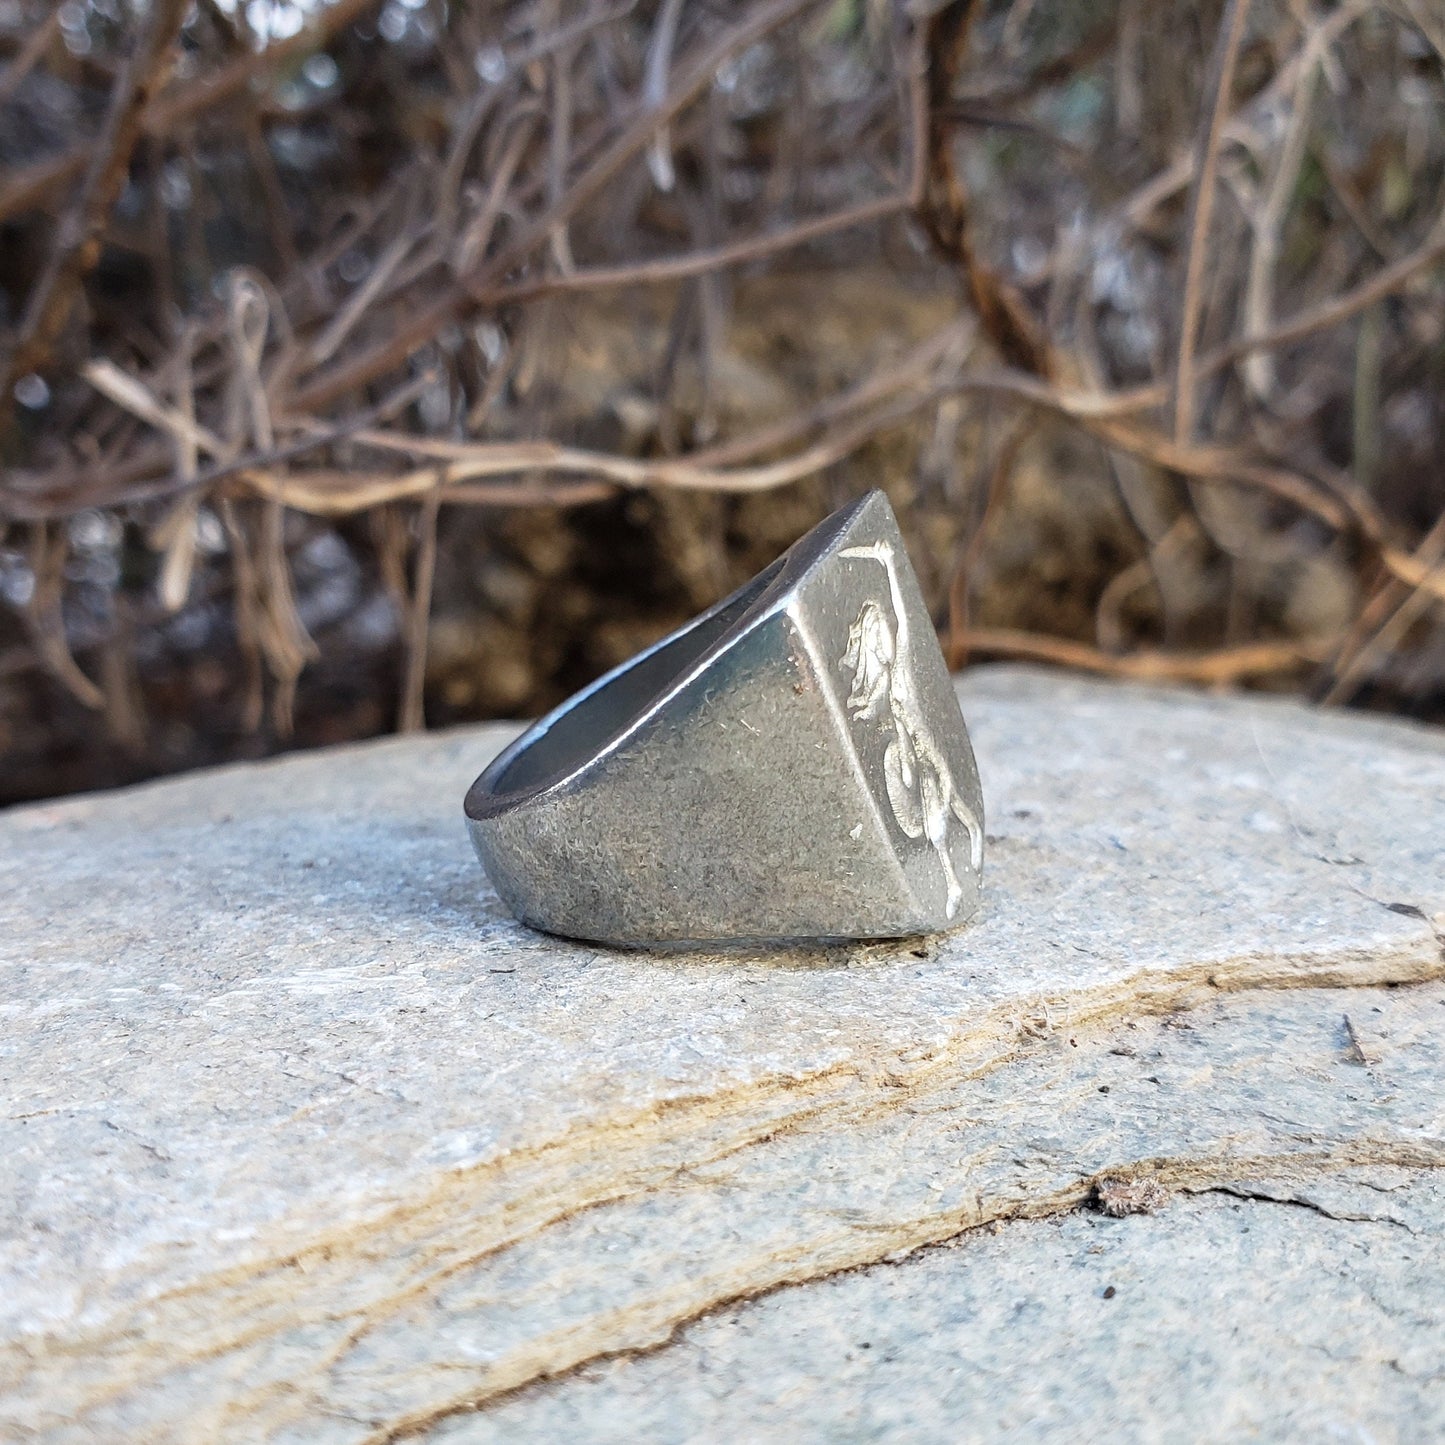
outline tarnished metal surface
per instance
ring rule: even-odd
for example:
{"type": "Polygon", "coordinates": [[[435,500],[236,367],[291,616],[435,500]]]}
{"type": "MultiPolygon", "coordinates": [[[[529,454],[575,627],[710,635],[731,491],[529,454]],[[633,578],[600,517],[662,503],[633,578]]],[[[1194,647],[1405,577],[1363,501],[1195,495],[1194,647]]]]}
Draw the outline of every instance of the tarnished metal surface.
{"type": "Polygon", "coordinates": [[[589,687],[530,729],[490,765],[467,793],[465,810],[478,854],[504,901],[524,923],[563,935],[625,944],[778,938],[886,937],[941,930],[963,923],[977,908],[984,843],[982,797],[968,732],[887,498],[875,491],[827,519],[739,592],[589,687]]]}

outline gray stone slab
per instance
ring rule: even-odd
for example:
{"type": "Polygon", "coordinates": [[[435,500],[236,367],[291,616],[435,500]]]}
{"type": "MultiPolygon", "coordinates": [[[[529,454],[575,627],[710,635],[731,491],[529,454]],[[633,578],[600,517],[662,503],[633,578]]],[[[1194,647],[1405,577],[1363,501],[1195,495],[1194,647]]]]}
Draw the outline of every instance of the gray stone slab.
{"type": "Polygon", "coordinates": [[[979,924],[931,944],[655,957],[563,943],[527,933],[505,915],[472,861],[458,810],[463,789],[507,733],[489,728],[288,759],[0,816],[0,887],[9,913],[0,943],[0,1150],[0,1427],[53,1437],[380,1439],[614,1351],[649,1347],[716,1303],[873,1261],[991,1220],[1074,1207],[1099,1171],[1170,1156],[1169,1185],[1226,1174],[1434,1157],[1440,1121],[1412,1094],[1392,1112],[1330,1113],[1336,1097],[1238,1095],[1222,1113],[1198,1084],[1139,1108],[1129,1129],[1111,1135],[1077,1099],[1025,1120],[1008,1069],[1042,1047],[1067,1079],[1082,1077],[1075,1056],[1123,1025],[1241,988],[1350,987],[1439,977],[1445,917],[1445,747],[1438,733],[1277,705],[1125,690],[1000,669],[974,674],[964,694],[990,810],[990,863],[979,924]]]}
{"type": "Polygon", "coordinates": [[[1183,1197],[1157,1215],[1114,1219],[1084,1212],[972,1234],[898,1265],[870,1267],[710,1316],[654,1356],[595,1363],[572,1378],[448,1420],[426,1437],[439,1445],[565,1440],[594,1445],[899,1441],[920,1445],[1113,1439],[1134,1442],[1368,1442],[1397,1445],[1445,1439],[1445,1248],[1445,1176],[1363,1172],[1335,1186],[1331,1212],[1311,1201],[1302,1208],[1262,1205],[1222,1191],[1183,1197]]]}
{"type": "MultiPolygon", "coordinates": [[[[1433,983],[1396,990],[1249,990],[1187,1012],[1031,1038],[1007,1064],[857,1119],[847,1137],[810,1126],[697,1171],[695,1224],[726,1215],[731,1263],[795,1260],[803,1247],[847,1271],[860,1236],[895,1265],[919,1238],[952,1239],[964,1253],[942,1262],[926,1251],[906,1266],[779,1292],[676,1336],[659,1332],[660,1354],[577,1371],[440,1422],[438,1438],[468,1440],[899,1439],[1030,1439],[1045,1426],[1150,1439],[1240,1439],[1247,1421],[1293,1422],[1297,1430],[1263,1429],[1260,1438],[1309,1440],[1320,1396],[1300,1394],[1321,1371],[1318,1341],[1331,1341],[1338,1362],[1326,1402],[1377,1399],[1375,1440],[1434,1438],[1422,1427],[1396,1435],[1382,1425],[1445,1415],[1445,1192],[1431,1181],[1445,1176],[1445,986],[1433,983]],[[1121,1337],[1096,1324],[1082,1329],[1080,1283],[1029,1285],[1060,1272],[1059,1227],[1090,1250],[1103,1239],[1117,1246],[1096,1288],[1131,1289],[1124,1336],[1141,1352],[1121,1355],[1121,1337]],[[1101,1189],[1169,1216],[1196,1194],[1267,1205],[1208,1224],[1203,1241],[1181,1249],[1196,1217],[1157,1233],[1089,1232],[1101,1189]],[[1300,1211],[1389,1227],[1382,1238],[1363,1230],[1347,1244],[1304,1228],[1300,1211]],[[876,1328],[908,1366],[875,1376],[857,1350],[876,1328]],[[1337,1311],[1375,1282],[1396,1301],[1366,1329],[1357,1310],[1337,1311]],[[983,1266],[967,1242],[1018,1219],[1050,1220],[1032,1232],[1013,1228],[983,1266]],[[1049,1306],[1056,1285],[1079,1309],[1049,1306]]],[[[646,1262],[655,1295],[698,1259],[656,1242],[626,1206],[592,1212],[551,1236],[571,1277],[604,1289],[608,1257],[646,1262]]],[[[454,1294],[453,1315],[487,1337],[495,1302],[454,1294]]],[[[646,1304],[632,1295],[634,1326],[646,1304]]]]}

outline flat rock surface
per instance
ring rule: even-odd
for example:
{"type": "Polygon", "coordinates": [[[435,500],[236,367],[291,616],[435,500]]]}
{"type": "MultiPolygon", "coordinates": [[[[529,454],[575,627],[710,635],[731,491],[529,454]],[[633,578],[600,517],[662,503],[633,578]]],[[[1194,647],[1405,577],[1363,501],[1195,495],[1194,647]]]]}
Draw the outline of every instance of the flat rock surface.
{"type": "Polygon", "coordinates": [[[1282,1207],[1259,1207],[1261,1195],[1235,1196],[1227,1189],[1174,1201],[1158,1215],[1116,1220],[1084,1212],[965,1237],[900,1264],[874,1266],[712,1315],[655,1355],[601,1363],[480,1412],[454,1415],[427,1438],[452,1445],[530,1440],[636,1442],[899,1440],[924,1445],[990,1440],[1421,1442],[1445,1439],[1445,1333],[1437,1307],[1445,1292],[1445,1174],[1412,1177],[1367,1172],[1336,1182],[1326,1205],[1285,1193],[1282,1207]]]}
{"type": "MultiPolygon", "coordinates": [[[[930,1095],[926,1104],[862,1126],[846,1153],[812,1145],[773,1155],[770,1171],[777,1209],[858,1159],[893,1171],[886,1187],[894,1218],[970,1217],[989,1226],[957,1234],[945,1244],[716,1311],[651,1353],[595,1362],[477,1410],[454,1411],[427,1434],[433,1445],[562,1439],[611,1445],[627,1442],[900,1440],[914,1442],[1101,1439],[1421,1442],[1445,1437],[1445,984],[1389,989],[1245,990],[1188,1011],[1033,1039],[1009,1063],[930,1095]]],[[[883,1210],[864,1211],[856,1185],[846,1189],[856,1227],[882,1228],[883,1210]]],[[[710,1172],[715,1188],[736,1189],[741,1171],[730,1162],[710,1172]]],[[[829,1209],[811,1200],[814,1238],[827,1232],[829,1209]]]]}
{"type": "MultiPolygon", "coordinates": [[[[818,1378],[857,1381],[825,1408],[787,1334],[854,1279],[917,1278],[919,1334],[968,1250],[1026,1253],[1062,1278],[1100,1220],[1076,1213],[1102,1179],[1140,1179],[1173,1202],[1100,1237],[1117,1241],[1145,1279],[1171,1256],[1168,1230],[1309,1214],[1313,1252],[1334,1248],[1317,1212],[1251,1201],[1239,1194],[1334,1186],[1348,1171],[1397,1171],[1426,1234],[1438,1231],[1445,933],[1445,737],[1416,727],[1241,701],[1074,682],[1003,668],[971,674],[962,693],[975,741],[990,819],[985,899],[979,923],[941,940],[891,945],[670,955],[608,951],[527,933],[507,917],[469,854],[459,804],[469,781],[511,733],[497,727],[385,742],[0,814],[0,1433],[63,1439],[385,1439],[399,1432],[487,1431],[556,1438],[556,1420],[595,1415],[582,1390],[639,1421],[631,1438],[671,1438],[638,1402],[656,1388],[674,1395],[692,1433],[746,1434],[749,1395],[707,1417],[707,1389],[685,1383],[714,1349],[695,1325],[667,1347],[586,1378],[589,1361],[657,1348],[706,1311],[794,1284],[742,1309],[761,1343],[725,1366],[757,1376],[758,1360],[777,1375],[772,1394],[870,1439],[914,1427],[864,1404],[872,1376],[828,1351],[851,1348],[852,1320],[830,1326],[818,1378]],[[829,1278],[967,1232],[959,1249],[896,1269],[829,1278]],[[983,1239],[972,1231],[1006,1220],[1068,1215],[983,1239]]],[[[1361,1383],[1406,1423],[1437,1419],[1439,1379],[1375,1369],[1389,1342],[1358,1352],[1361,1383]]],[[[1445,1311],[1438,1278],[1402,1262],[1389,1279],[1425,1293],[1417,1323],[1393,1322],[1413,1349],[1445,1311]]],[[[1033,1351],[1048,1354],[1047,1328],[994,1340],[1001,1401],[1033,1351]]],[[[1011,1318],[1001,1265],[972,1307],[995,1336],[1011,1318]]],[[[929,1369],[968,1368],[946,1348],[905,1354],[921,1391],[929,1369]]],[[[1237,1375],[1262,1412],[1276,1384],[1264,1367],[1237,1375]]],[[[862,1312],[910,1312],[885,1291],[848,1297],[862,1312]]],[[[966,1397],[936,1390],[946,1437],[966,1397]]],[[[1118,1394],[1120,1410],[1149,1410],[1145,1384],[1118,1394]]]]}

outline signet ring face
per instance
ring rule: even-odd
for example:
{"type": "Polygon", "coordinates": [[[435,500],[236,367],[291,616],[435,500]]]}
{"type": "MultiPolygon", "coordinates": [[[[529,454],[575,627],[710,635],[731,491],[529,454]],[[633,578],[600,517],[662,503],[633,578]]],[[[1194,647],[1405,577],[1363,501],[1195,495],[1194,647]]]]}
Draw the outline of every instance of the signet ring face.
{"type": "Polygon", "coordinates": [[[505,904],[530,927],[575,938],[625,945],[895,937],[945,930],[965,922],[978,907],[984,844],[982,796],[971,744],[933,628],[888,500],[876,490],[825,520],[738,592],[588,687],[523,733],[483,772],[466,795],[465,810],[476,852],[505,904]]]}

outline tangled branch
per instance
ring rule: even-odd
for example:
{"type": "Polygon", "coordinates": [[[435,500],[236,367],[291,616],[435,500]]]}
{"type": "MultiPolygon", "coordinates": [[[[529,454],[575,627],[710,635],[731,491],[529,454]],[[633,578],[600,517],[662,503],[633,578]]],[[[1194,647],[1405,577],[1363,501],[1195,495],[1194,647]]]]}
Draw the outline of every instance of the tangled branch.
{"type": "MultiPolygon", "coordinates": [[[[5,279],[13,325],[0,339],[1,519],[28,570],[23,647],[85,707],[108,710],[115,700],[74,655],[112,645],[124,608],[80,639],[66,617],[68,536],[75,518],[104,512],[142,530],[155,555],[155,617],[190,606],[208,556],[225,556],[235,637],[248,669],[246,719],[257,722],[266,677],[276,728],[289,727],[299,678],[320,653],[302,616],[293,575],[297,518],[374,518],[378,568],[403,615],[402,723],[419,726],[442,539],[457,508],[575,507],[630,493],[754,497],[846,467],[890,437],[962,436],[947,466],[982,479],[959,505],[948,642],[956,664],[977,652],[1205,683],[1312,673],[1317,694],[1345,700],[1439,619],[1445,584],[1440,498],[1427,510],[1378,492],[1381,389],[1395,384],[1407,420],[1440,308],[1445,228],[1438,136],[1377,175],[1354,174],[1337,151],[1343,109],[1400,79],[1367,71],[1361,27],[1389,28],[1417,85],[1441,90],[1438,39],[1390,0],[1350,0],[1321,13],[1229,0],[1184,82],[1150,96],[1139,7],[996,7],[954,0],[915,20],[907,8],[770,0],[734,8],[594,2],[567,16],[541,0],[500,7],[496,16],[367,0],[331,0],[293,34],[255,34],[239,11],[161,0],[133,27],[90,16],[85,49],[53,16],[37,21],[0,74],[0,107],[39,106],[39,79],[107,93],[94,133],[0,167],[0,218],[41,260],[5,279]],[[732,285],[775,268],[889,250],[957,287],[927,333],[776,415],[734,417],[715,435],[713,384],[732,285]],[[1092,639],[971,620],[1030,440],[1047,434],[1102,458],[1133,532],[1112,575],[1100,579],[1092,639]],[[546,362],[570,311],[622,292],[668,312],[657,393],[668,400],[685,370],[705,395],[695,417],[611,442],[550,410],[546,362]],[[1360,591],[1328,633],[1268,616],[1268,568],[1336,557],[1360,591]],[[1047,159],[1058,200],[1052,232],[998,186],[977,187],[980,147],[1001,137],[1047,159]],[[1086,144],[1060,133],[1058,97],[1074,87],[1109,104],[1086,144]],[[1200,602],[1185,616],[1170,571],[1190,566],[1200,602]],[[1400,347],[1388,362],[1356,339],[1384,326],[1400,347]],[[129,265],[148,281],[122,298],[112,277],[129,265]],[[221,193],[241,173],[255,214],[221,193]],[[1391,186],[1389,225],[1371,214],[1391,186]]],[[[1394,115],[1380,112],[1376,152],[1392,155],[1394,115]]]]}

